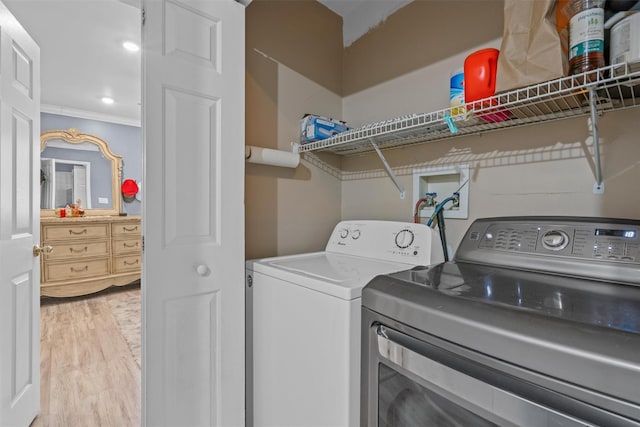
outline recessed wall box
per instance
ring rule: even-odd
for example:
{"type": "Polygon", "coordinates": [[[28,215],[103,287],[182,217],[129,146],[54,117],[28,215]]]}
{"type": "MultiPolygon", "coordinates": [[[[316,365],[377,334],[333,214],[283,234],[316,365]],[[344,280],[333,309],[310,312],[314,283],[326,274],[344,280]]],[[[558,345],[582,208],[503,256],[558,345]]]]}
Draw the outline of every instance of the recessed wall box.
{"type": "MultiPolygon", "coordinates": [[[[469,182],[469,165],[457,165],[459,166],[434,167],[414,169],[413,174],[413,208],[420,198],[424,198],[426,193],[437,193],[435,200],[436,205],[452,195],[456,191],[460,193],[459,200],[459,206],[455,208],[453,202],[447,203],[444,209],[444,218],[453,218],[464,219],[468,218],[468,200],[470,184],[469,182]]],[[[420,210],[419,215],[424,222],[433,214],[434,206],[426,207],[424,204],[422,209],[420,210]]]]}

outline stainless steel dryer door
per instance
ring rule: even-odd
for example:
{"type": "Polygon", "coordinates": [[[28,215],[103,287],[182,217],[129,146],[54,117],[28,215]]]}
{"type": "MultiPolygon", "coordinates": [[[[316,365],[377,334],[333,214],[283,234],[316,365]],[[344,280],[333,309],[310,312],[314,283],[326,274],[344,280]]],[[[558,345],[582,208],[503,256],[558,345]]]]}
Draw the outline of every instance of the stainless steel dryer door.
{"type": "Polygon", "coordinates": [[[367,371],[375,378],[368,378],[368,421],[363,420],[362,425],[383,427],[434,426],[442,427],[449,426],[587,426],[607,425],[612,426],[639,426],[635,422],[540,387],[494,369],[484,366],[380,324],[375,324],[369,330],[370,348],[377,354],[369,354],[369,361],[378,367],[367,371]],[[555,406],[546,405],[551,401],[555,406]]]}

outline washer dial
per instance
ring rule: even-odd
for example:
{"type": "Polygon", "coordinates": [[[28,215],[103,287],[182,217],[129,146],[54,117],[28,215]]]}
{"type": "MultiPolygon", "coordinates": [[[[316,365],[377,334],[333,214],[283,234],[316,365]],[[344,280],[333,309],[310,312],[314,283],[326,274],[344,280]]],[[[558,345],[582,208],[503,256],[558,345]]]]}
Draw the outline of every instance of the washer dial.
{"type": "Polygon", "coordinates": [[[414,233],[408,229],[404,229],[397,233],[395,238],[395,242],[398,248],[403,249],[407,248],[413,243],[414,239],[414,233]]]}
{"type": "Polygon", "coordinates": [[[556,230],[548,230],[542,237],[542,245],[547,249],[554,251],[559,251],[563,249],[568,245],[569,241],[569,236],[564,231],[556,230]]]}
{"type": "Polygon", "coordinates": [[[340,237],[343,239],[346,238],[349,234],[349,230],[345,228],[346,229],[341,229],[340,233],[340,237]]]}

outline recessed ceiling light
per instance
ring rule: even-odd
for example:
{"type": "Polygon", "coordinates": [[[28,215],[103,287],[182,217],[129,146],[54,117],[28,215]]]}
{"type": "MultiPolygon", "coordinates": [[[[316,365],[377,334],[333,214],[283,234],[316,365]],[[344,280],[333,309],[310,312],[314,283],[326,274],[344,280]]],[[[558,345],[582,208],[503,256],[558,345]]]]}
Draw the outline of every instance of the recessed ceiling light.
{"type": "Polygon", "coordinates": [[[114,103],[114,99],[109,97],[102,97],[101,100],[104,103],[110,105],[114,103]]]}
{"type": "Polygon", "coordinates": [[[132,52],[136,52],[140,50],[140,48],[136,43],[129,41],[125,41],[122,46],[127,50],[132,52]]]}

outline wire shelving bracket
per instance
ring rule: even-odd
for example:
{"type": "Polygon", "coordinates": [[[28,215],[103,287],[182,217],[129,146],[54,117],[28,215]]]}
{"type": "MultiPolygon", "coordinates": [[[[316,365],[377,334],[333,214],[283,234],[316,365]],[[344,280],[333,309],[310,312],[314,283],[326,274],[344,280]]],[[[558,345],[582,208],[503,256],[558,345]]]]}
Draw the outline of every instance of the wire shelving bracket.
{"type": "Polygon", "coordinates": [[[371,145],[372,145],[382,162],[387,173],[399,191],[400,193],[400,199],[404,199],[406,194],[404,186],[398,179],[393,170],[390,166],[376,142],[370,140],[371,145]]]}
{"type": "Polygon", "coordinates": [[[604,194],[604,184],[602,176],[599,139],[597,121],[597,105],[596,90],[594,86],[590,86],[589,89],[590,115],[591,121],[591,129],[594,151],[594,158],[596,181],[593,187],[593,194],[604,194]]]}

